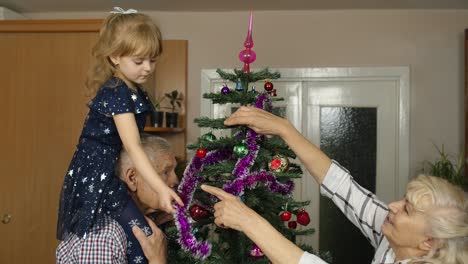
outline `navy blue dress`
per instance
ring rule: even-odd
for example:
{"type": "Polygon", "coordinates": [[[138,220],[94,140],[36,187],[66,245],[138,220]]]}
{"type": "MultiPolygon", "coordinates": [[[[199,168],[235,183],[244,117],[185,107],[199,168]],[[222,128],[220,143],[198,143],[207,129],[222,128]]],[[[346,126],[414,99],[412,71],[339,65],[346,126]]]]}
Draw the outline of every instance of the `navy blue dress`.
{"type": "MultiPolygon", "coordinates": [[[[81,237],[85,237],[86,232],[103,221],[104,217],[110,217],[117,220],[126,231],[130,246],[135,246],[135,241],[131,229],[131,225],[138,224],[148,236],[151,232],[143,216],[136,207],[128,192],[124,182],[115,175],[115,166],[122,149],[122,143],[112,116],[124,113],[134,113],[138,129],[142,133],[146,119],[146,114],[152,110],[153,106],[146,93],[140,88],[133,90],[118,78],[112,77],[102,86],[93,100],[88,103],[89,112],[84,123],[84,127],[75,152],[65,177],[60,199],[60,205],[58,218],[57,237],[61,241],[70,233],[74,233],[81,237]]],[[[129,249],[129,253],[142,251],[138,249],[129,249]]],[[[137,256],[129,256],[129,264],[133,258],[141,259],[137,256]]]]}

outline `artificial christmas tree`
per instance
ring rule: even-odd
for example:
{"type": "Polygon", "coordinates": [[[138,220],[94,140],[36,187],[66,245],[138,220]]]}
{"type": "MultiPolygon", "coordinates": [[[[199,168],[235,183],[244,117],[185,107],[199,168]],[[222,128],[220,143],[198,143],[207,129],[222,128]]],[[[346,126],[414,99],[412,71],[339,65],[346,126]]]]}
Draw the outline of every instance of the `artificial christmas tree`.
{"type": "MultiPolygon", "coordinates": [[[[189,145],[189,149],[196,150],[196,154],[186,168],[178,191],[186,207],[177,206],[176,227],[167,229],[169,241],[168,252],[168,263],[269,263],[269,261],[255,244],[243,234],[234,230],[217,227],[213,222],[212,205],[217,202],[216,198],[204,192],[199,188],[201,184],[205,184],[218,187],[238,197],[248,206],[260,214],[288,239],[295,241],[295,236],[313,234],[313,229],[296,230],[296,222],[287,224],[293,214],[302,216],[296,220],[301,224],[308,223],[309,215],[302,209],[309,201],[294,201],[292,194],[294,185],[292,180],[301,177],[302,171],[300,166],[290,161],[296,156],[279,137],[269,137],[257,134],[255,131],[243,126],[232,128],[224,126],[223,119],[212,119],[208,117],[199,117],[194,122],[200,127],[214,130],[223,129],[232,129],[232,136],[218,138],[211,132],[201,135],[197,142],[189,145]]],[[[252,14],[251,14],[248,34],[244,45],[245,49],[238,56],[244,64],[243,70],[236,70],[232,73],[216,70],[222,79],[236,83],[236,89],[231,89],[225,84],[219,92],[204,94],[204,98],[211,100],[213,104],[251,105],[272,112],[273,102],[283,99],[275,97],[276,92],[271,81],[280,77],[279,73],[265,69],[254,72],[250,72],[250,63],[255,61],[256,55],[253,50],[252,27],[252,14]],[[251,84],[265,79],[265,92],[258,92],[248,88],[251,84]]],[[[304,250],[313,251],[303,246],[304,250]]]]}

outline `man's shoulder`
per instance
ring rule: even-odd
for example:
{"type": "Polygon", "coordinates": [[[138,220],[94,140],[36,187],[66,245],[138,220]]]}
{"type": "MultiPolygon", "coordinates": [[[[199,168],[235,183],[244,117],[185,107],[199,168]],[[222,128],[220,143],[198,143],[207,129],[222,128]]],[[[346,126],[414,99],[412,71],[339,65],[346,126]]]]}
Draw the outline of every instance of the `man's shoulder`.
{"type": "Polygon", "coordinates": [[[90,235],[107,237],[113,239],[125,240],[126,242],[126,236],[124,231],[122,227],[116,220],[109,218],[105,217],[103,221],[91,229],[90,235]]]}
{"type": "Polygon", "coordinates": [[[122,227],[114,220],[110,218],[106,218],[98,224],[93,227],[89,232],[82,237],[78,237],[76,234],[69,234],[59,245],[56,251],[57,263],[74,263],[85,256],[93,258],[93,256],[106,259],[109,258],[125,258],[127,246],[127,241],[125,233],[122,227]]]}

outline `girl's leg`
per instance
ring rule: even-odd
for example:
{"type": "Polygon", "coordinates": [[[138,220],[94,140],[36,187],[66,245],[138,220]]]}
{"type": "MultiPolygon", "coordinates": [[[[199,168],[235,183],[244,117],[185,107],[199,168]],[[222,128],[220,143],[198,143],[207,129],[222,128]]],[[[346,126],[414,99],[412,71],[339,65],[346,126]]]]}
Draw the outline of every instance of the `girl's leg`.
{"type": "Polygon", "coordinates": [[[132,229],[133,226],[136,225],[145,232],[147,236],[151,235],[152,233],[151,229],[146,221],[143,214],[138,210],[134,201],[130,198],[120,216],[116,219],[125,231],[127,238],[127,243],[128,247],[127,252],[127,259],[128,263],[148,263],[146,258],[139,243],[136,238],[133,234],[132,229]]]}

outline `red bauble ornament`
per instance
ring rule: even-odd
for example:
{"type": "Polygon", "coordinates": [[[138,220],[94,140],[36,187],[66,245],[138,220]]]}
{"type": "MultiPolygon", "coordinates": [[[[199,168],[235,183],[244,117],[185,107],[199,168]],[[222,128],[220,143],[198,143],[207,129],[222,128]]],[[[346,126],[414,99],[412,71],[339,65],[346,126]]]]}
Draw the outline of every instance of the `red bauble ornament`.
{"type": "Polygon", "coordinates": [[[270,168],[272,170],[278,170],[276,169],[280,168],[281,164],[281,160],[277,158],[275,159],[273,159],[270,163],[269,169],[270,168]]]}
{"type": "Polygon", "coordinates": [[[287,170],[289,165],[289,161],[287,157],[283,155],[279,154],[278,154],[273,157],[273,161],[272,159],[269,164],[269,168],[270,170],[278,173],[283,172],[287,170]]]}
{"type": "Polygon", "coordinates": [[[310,222],[310,217],[308,213],[303,209],[296,215],[297,221],[298,223],[305,226],[309,224],[310,222]]]}
{"type": "Polygon", "coordinates": [[[200,147],[201,148],[198,148],[196,152],[196,156],[199,158],[204,158],[206,156],[207,152],[208,151],[204,148],[200,147]]]}
{"type": "Polygon", "coordinates": [[[273,85],[270,81],[266,81],[264,85],[264,89],[269,92],[269,91],[273,90],[273,85]]]}
{"type": "Polygon", "coordinates": [[[295,221],[292,221],[288,222],[288,227],[291,229],[296,229],[297,227],[297,222],[295,221]]]}
{"type": "Polygon", "coordinates": [[[189,210],[190,214],[190,215],[195,221],[199,221],[208,217],[209,212],[202,207],[196,204],[192,205],[189,210]]]}
{"type": "Polygon", "coordinates": [[[280,214],[280,216],[283,222],[284,221],[289,221],[291,218],[291,213],[288,211],[284,211],[284,212],[280,214]]]}

